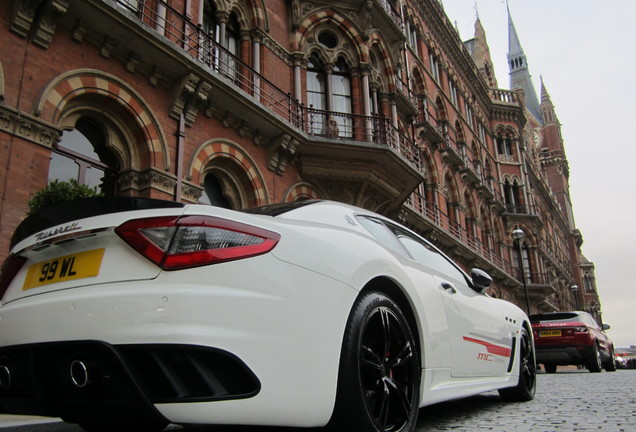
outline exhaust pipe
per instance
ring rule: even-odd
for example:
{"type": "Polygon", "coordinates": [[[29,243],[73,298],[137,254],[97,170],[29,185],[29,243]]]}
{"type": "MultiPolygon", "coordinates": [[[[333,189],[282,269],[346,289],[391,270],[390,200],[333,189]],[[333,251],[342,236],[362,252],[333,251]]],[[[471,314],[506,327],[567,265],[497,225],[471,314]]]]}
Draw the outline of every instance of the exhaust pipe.
{"type": "Polygon", "coordinates": [[[9,389],[11,385],[12,381],[12,377],[11,370],[6,364],[5,360],[3,358],[3,360],[0,364],[0,388],[5,389],[9,389]]]}
{"type": "Polygon", "coordinates": [[[89,369],[85,363],[81,360],[75,360],[71,361],[69,369],[71,381],[74,386],[81,389],[86,387],[90,383],[89,369]]]}

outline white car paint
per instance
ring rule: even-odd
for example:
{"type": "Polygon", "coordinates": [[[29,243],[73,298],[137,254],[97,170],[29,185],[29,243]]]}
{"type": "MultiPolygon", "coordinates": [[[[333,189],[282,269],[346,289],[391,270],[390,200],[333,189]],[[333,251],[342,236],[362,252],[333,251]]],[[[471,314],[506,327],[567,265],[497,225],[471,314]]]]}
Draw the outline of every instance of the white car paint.
{"type": "MultiPolygon", "coordinates": [[[[218,348],[233,354],[245,363],[261,382],[258,394],[246,399],[189,403],[158,403],[154,406],[172,423],[252,424],[288,426],[319,426],[328,423],[334,408],[340,354],[344,330],[353,303],[368,282],[380,276],[394,282],[407,299],[418,326],[422,373],[420,406],[517,384],[518,365],[509,368],[511,342],[527,318],[518,307],[472,290],[467,283],[413,261],[409,256],[385,248],[358,221],[358,216],[380,217],[355,207],[321,201],[275,217],[239,213],[207,206],[190,205],[180,209],[147,210],[105,215],[76,221],[82,232],[101,229],[97,235],[38,250],[35,235],[17,243],[12,252],[29,258],[6,291],[0,311],[0,347],[47,342],[91,339],[113,344],[176,343],[218,348]],[[179,271],[162,271],[124,243],[112,230],[130,218],[179,214],[190,215],[207,214],[238,221],[278,233],[282,237],[276,247],[266,255],[179,271]],[[23,284],[29,264],[98,247],[106,248],[100,273],[95,277],[23,290],[23,284]],[[457,292],[444,288],[442,283],[451,283],[457,292]],[[494,354],[488,347],[503,349],[494,354]]],[[[54,240],[55,226],[47,234],[54,240]]],[[[62,224],[57,231],[68,236],[62,224]]]]}

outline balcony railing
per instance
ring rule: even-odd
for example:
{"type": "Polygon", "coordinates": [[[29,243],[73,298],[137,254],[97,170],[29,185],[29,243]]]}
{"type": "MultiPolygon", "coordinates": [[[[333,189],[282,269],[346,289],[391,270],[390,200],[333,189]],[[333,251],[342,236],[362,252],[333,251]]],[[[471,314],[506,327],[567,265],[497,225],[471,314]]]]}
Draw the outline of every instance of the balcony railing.
{"type": "Polygon", "coordinates": [[[501,102],[515,104],[519,104],[519,98],[516,92],[509,90],[497,89],[493,89],[491,95],[491,99],[495,102],[501,102]]]}
{"type": "MultiPolygon", "coordinates": [[[[543,272],[532,272],[525,270],[525,281],[528,286],[539,285],[549,285],[550,281],[550,278],[548,274],[543,272]]],[[[517,280],[522,281],[522,277],[520,269],[517,266],[514,270],[514,276],[517,280]]]]}
{"type": "Polygon", "coordinates": [[[416,191],[407,199],[406,204],[408,206],[425,219],[465,245],[482,258],[509,275],[513,275],[513,267],[506,261],[501,256],[498,252],[490,248],[477,237],[469,232],[463,227],[452,219],[431,202],[426,200],[420,193],[416,191]]]}
{"type": "Polygon", "coordinates": [[[535,214],[534,207],[536,206],[532,205],[511,204],[507,204],[505,205],[506,209],[506,212],[512,214],[518,214],[531,215],[535,214]]]}
{"type": "Polygon", "coordinates": [[[421,166],[420,152],[418,147],[407,137],[392,126],[388,118],[379,116],[365,116],[307,108],[302,107],[302,111],[306,114],[307,133],[310,135],[326,137],[341,140],[365,141],[387,146],[395,150],[414,167],[420,170],[421,166]]]}
{"type": "Polygon", "coordinates": [[[417,96],[401,78],[396,77],[396,85],[398,92],[404,96],[414,107],[417,107],[417,96]]]}
{"type": "MultiPolygon", "coordinates": [[[[343,139],[372,142],[395,149],[404,159],[417,169],[421,168],[419,150],[413,141],[398,131],[386,117],[364,116],[345,113],[323,111],[304,106],[290,94],[285,92],[215,41],[213,37],[169,5],[163,0],[116,0],[118,6],[126,10],[138,20],[166,38],[170,42],[208,69],[212,73],[244,93],[287,122],[306,134],[343,139]]],[[[387,11],[393,11],[389,3],[387,11]]]]}
{"type": "Polygon", "coordinates": [[[400,14],[400,13],[389,0],[381,0],[381,3],[384,8],[394,22],[399,27],[404,31],[404,28],[400,14]]]}

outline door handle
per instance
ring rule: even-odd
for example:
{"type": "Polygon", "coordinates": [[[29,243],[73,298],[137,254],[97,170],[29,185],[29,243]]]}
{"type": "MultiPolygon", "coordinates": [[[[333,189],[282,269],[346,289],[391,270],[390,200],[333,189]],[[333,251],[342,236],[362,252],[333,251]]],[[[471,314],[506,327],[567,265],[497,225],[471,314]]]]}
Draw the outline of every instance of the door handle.
{"type": "Polygon", "coordinates": [[[457,292],[453,285],[447,282],[442,282],[441,285],[444,290],[448,291],[452,294],[454,294],[457,292]]]}

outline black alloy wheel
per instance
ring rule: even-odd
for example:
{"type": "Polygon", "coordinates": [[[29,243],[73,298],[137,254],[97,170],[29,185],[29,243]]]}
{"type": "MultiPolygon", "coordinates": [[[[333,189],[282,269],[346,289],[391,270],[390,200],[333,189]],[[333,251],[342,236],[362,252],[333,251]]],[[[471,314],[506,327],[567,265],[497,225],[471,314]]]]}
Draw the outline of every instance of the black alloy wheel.
{"type": "Polygon", "coordinates": [[[498,390],[500,395],[504,400],[511,401],[528,401],[533,399],[536,391],[536,365],[535,354],[531,337],[526,328],[521,328],[519,355],[519,376],[517,385],[513,387],[498,390]]]}
{"type": "Polygon", "coordinates": [[[365,432],[413,432],[415,425],[419,406],[420,378],[420,364],[416,343],[408,322],[398,306],[386,295],[376,292],[371,292],[363,295],[354,306],[345,330],[339,375],[336,411],[330,425],[333,430],[365,432]]]}

